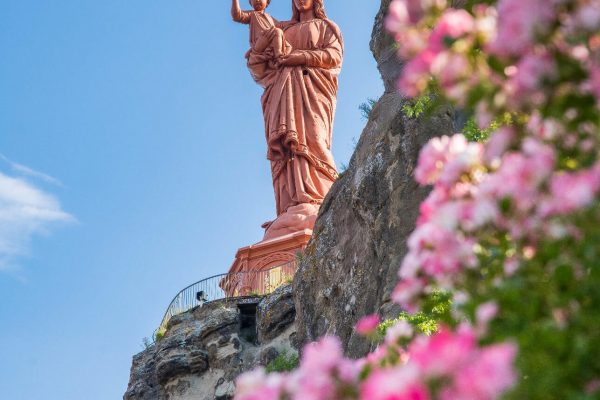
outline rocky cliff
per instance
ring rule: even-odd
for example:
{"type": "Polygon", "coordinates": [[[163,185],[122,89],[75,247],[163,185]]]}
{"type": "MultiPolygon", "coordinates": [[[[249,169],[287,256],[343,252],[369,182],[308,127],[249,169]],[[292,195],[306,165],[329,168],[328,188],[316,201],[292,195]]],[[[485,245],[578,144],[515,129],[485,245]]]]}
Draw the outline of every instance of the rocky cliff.
{"type": "Polygon", "coordinates": [[[123,400],[231,400],[234,390],[234,379],[241,373],[261,365],[265,366],[284,352],[291,354],[297,352],[294,321],[295,315],[291,285],[279,289],[266,298],[215,302],[175,317],[169,323],[164,337],[157,343],[134,357],[129,385],[123,400]],[[246,326],[243,322],[243,309],[257,303],[256,326],[246,326]]]}
{"type": "Polygon", "coordinates": [[[373,109],[347,170],[334,185],[320,211],[313,235],[294,283],[298,336],[301,343],[310,342],[326,334],[335,334],[341,338],[350,356],[361,356],[369,350],[369,344],[354,333],[353,327],[360,317],[376,312],[386,317],[396,316],[399,310],[390,303],[390,295],[397,281],[397,271],[406,252],[406,239],[415,226],[419,205],[428,193],[427,189],[418,187],[412,176],[420,149],[432,136],[453,133],[454,112],[449,108],[438,109],[434,114],[418,119],[407,118],[401,110],[406,101],[395,89],[395,83],[403,65],[397,61],[394,41],[384,32],[383,21],[390,0],[383,0],[380,12],[376,18],[371,44],[386,90],[373,109]]]}
{"type": "Polygon", "coordinates": [[[231,302],[211,304],[176,317],[170,323],[165,337],[155,346],[134,357],[130,383],[124,400],[178,400],[229,399],[234,391],[233,380],[242,372],[259,365],[265,365],[283,351],[295,351],[301,345],[327,334],[335,334],[341,338],[349,356],[361,356],[369,350],[369,345],[354,333],[353,327],[360,317],[376,312],[386,317],[393,317],[400,311],[390,302],[390,295],[397,281],[397,272],[406,250],[406,239],[415,226],[419,205],[428,193],[427,189],[418,187],[412,176],[420,148],[432,137],[453,132],[454,112],[448,108],[442,108],[432,115],[418,119],[407,118],[401,110],[406,101],[395,90],[395,82],[402,68],[396,57],[395,45],[383,28],[383,19],[390,0],[382,0],[381,10],[376,19],[371,43],[371,47],[385,84],[385,92],[374,107],[347,170],[334,185],[320,211],[313,235],[292,287],[283,288],[260,302],[257,315],[257,337],[251,340],[244,339],[239,305],[231,302]]]}

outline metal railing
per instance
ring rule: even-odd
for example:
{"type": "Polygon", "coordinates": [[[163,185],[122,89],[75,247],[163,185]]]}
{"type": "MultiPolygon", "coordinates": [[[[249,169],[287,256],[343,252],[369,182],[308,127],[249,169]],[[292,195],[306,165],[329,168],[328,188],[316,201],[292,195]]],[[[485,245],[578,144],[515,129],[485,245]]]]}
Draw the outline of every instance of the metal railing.
{"type": "Polygon", "coordinates": [[[220,300],[254,296],[258,297],[268,295],[276,289],[286,283],[291,282],[298,266],[295,260],[286,264],[263,271],[251,271],[221,274],[197,282],[180,291],[174,298],[167,309],[159,327],[155,332],[154,338],[165,333],[168,322],[173,317],[208,303],[220,300]]]}

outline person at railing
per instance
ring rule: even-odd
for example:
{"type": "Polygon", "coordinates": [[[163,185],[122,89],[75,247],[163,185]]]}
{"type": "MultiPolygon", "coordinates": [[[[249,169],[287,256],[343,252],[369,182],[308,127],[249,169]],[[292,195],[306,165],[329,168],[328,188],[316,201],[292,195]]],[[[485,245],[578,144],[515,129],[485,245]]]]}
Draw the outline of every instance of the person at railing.
{"type": "Polygon", "coordinates": [[[208,302],[208,299],[204,291],[200,291],[196,293],[196,298],[199,304],[199,307],[202,307],[207,300],[208,302]]]}

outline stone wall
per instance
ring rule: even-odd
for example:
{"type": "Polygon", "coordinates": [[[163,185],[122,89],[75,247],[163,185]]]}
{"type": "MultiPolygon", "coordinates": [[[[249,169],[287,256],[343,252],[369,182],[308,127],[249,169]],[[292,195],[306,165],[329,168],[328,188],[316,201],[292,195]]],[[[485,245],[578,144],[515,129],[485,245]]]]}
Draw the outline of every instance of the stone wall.
{"type": "Polygon", "coordinates": [[[175,317],[170,321],[165,335],[159,342],[134,357],[129,385],[123,400],[224,400],[231,399],[234,391],[234,380],[241,373],[261,365],[265,366],[283,352],[291,354],[297,352],[295,329],[295,313],[290,284],[259,301],[257,313],[257,341],[247,341],[241,329],[240,313],[237,301],[225,301],[212,303],[175,317]]]}

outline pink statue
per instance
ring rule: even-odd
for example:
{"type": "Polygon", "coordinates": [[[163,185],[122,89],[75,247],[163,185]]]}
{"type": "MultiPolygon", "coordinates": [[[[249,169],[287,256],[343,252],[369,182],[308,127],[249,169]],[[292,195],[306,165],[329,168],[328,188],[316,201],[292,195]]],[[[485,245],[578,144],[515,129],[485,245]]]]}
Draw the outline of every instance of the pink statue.
{"type": "Polygon", "coordinates": [[[327,18],[322,0],[292,0],[292,19],[284,23],[278,22],[264,12],[269,0],[250,0],[256,11],[244,12],[239,10],[238,0],[233,0],[232,14],[235,20],[251,24],[251,46],[248,59],[248,67],[254,79],[265,89],[262,99],[267,147],[267,157],[270,161],[277,209],[277,220],[264,224],[266,240],[313,227],[319,208],[337,176],[336,166],[331,152],[332,130],[337,96],[338,80],[343,58],[343,41],[341,33],[336,24],[327,18]]]}

